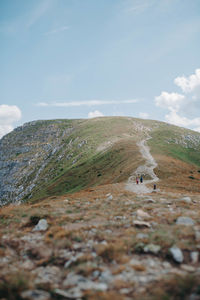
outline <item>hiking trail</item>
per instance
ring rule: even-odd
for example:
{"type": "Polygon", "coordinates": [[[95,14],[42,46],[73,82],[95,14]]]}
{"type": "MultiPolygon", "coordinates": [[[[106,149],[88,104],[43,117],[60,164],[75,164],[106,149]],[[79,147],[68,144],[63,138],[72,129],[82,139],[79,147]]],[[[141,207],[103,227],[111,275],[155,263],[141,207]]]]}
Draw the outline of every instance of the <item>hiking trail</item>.
{"type": "Polygon", "coordinates": [[[133,192],[137,194],[141,194],[150,193],[153,191],[153,184],[160,180],[159,179],[154,172],[154,168],[156,168],[157,164],[150,152],[150,150],[147,144],[147,141],[152,138],[149,135],[147,138],[143,140],[138,142],[137,144],[142,155],[146,162],[145,164],[138,167],[134,173],[130,176],[126,185],[126,189],[133,192]],[[145,175],[143,178],[143,183],[136,184],[136,176],[138,175],[140,176],[141,174],[148,175],[153,179],[149,180],[145,180],[145,175]],[[152,184],[152,188],[147,187],[147,184],[152,184]]]}

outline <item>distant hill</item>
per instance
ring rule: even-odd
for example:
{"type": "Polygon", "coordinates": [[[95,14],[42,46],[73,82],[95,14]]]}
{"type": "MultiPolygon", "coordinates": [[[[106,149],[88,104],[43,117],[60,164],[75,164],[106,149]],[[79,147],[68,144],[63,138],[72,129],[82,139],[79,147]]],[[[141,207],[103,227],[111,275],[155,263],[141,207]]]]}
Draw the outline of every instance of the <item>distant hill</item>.
{"type": "Polygon", "coordinates": [[[171,125],[161,122],[149,120],[143,120],[127,117],[102,117],[93,119],[36,121],[24,124],[5,136],[0,141],[0,205],[12,202],[43,199],[48,196],[59,195],[73,192],[99,185],[111,183],[126,182],[130,176],[144,160],[137,146],[137,142],[150,135],[148,143],[151,153],[159,165],[154,171],[160,179],[159,186],[164,189],[185,190],[195,193],[200,193],[200,133],[171,125]]]}

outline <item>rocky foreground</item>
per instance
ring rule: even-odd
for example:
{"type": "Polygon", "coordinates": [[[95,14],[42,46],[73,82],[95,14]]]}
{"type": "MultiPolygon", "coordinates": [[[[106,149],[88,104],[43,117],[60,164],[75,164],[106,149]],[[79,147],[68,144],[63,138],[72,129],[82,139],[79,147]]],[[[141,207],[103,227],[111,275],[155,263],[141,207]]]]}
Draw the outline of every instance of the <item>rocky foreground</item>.
{"type": "Polygon", "coordinates": [[[102,186],[72,195],[48,198],[39,203],[22,205],[10,205],[0,209],[0,299],[29,299],[33,300],[64,299],[183,299],[195,300],[200,299],[200,195],[173,194],[161,192],[156,192],[145,195],[136,195],[125,190],[123,184],[115,184],[102,186]]]}

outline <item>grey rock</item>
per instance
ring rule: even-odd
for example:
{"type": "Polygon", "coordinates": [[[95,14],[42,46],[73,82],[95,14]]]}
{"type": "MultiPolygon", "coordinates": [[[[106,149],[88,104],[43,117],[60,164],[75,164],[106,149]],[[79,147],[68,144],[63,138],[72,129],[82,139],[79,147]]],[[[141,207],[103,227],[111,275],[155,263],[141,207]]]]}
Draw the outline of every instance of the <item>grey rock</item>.
{"type": "Polygon", "coordinates": [[[48,172],[44,172],[45,168],[58,153],[64,161],[67,154],[70,154],[71,150],[69,144],[67,147],[63,147],[63,140],[71,135],[73,129],[71,125],[67,128],[65,122],[57,120],[50,121],[39,121],[27,123],[17,128],[10,133],[0,139],[0,206],[31,198],[34,194],[37,188],[37,185],[47,181],[55,176],[55,168],[50,168],[48,172]],[[64,126],[58,126],[63,123],[64,126]]]}
{"type": "Polygon", "coordinates": [[[181,201],[186,202],[184,203],[190,204],[192,201],[190,197],[185,197],[181,198],[181,201]]]}
{"type": "Polygon", "coordinates": [[[45,291],[41,290],[26,290],[28,291],[23,291],[21,294],[22,299],[33,300],[47,300],[51,299],[51,297],[49,293],[45,291]]]}
{"type": "Polygon", "coordinates": [[[75,286],[75,285],[77,286],[80,282],[84,282],[84,284],[87,280],[88,279],[82,276],[83,275],[78,275],[72,272],[71,273],[70,272],[65,280],[64,279],[63,285],[66,287],[71,286],[75,286]]]}
{"type": "Polygon", "coordinates": [[[64,268],[68,268],[68,267],[79,259],[79,258],[84,254],[80,253],[78,254],[75,256],[74,256],[69,260],[65,263],[64,268]]]}
{"type": "Polygon", "coordinates": [[[120,294],[128,294],[133,290],[130,288],[123,288],[119,290],[120,294]]]}
{"type": "Polygon", "coordinates": [[[139,232],[136,236],[137,239],[147,239],[148,238],[148,234],[140,233],[139,232]]]}
{"type": "Polygon", "coordinates": [[[179,247],[174,246],[170,248],[169,251],[171,254],[174,260],[175,261],[179,263],[182,263],[184,259],[181,249],[177,248],[179,247]]]}
{"type": "Polygon", "coordinates": [[[46,220],[45,219],[41,219],[38,223],[33,229],[33,231],[46,231],[48,227],[48,224],[46,220]]]}
{"type": "Polygon", "coordinates": [[[156,201],[154,199],[150,198],[146,199],[144,199],[143,202],[148,203],[156,203],[156,201]]]}
{"type": "Polygon", "coordinates": [[[94,282],[89,280],[88,281],[80,283],[79,286],[80,289],[83,290],[91,290],[106,291],[108,288],[107,284],[105,283],[94,282]]]}
{"type": "Polygon", "coordinates": [[[190,253],[191,260],[193,264],[198,263],[199,257],[199,252],[195,251],[194,251],[190,253]]]}
{"type": "Polygon", "coordinates": [[[40,267],[33,270],[33,274],[34,274],[37,276],[35,280],[35,284],[51,284],[52,286],[58,283],[60,279],[61,273],[59,268],[55,266],[48,266],[46,267],[40,267]]]}
{"type": "Polygon", "coordinates": [[[59,289],[55,289],[54,293],[57,295],[61,296],[68,299],[78,299],[82,297],[83,295],[83,294],[80,289],[79,287],[73,287],[75,288],[67,289],[67,291],[59,289]]]}
{"type": "Polygon", "coordinates": [[[107,196],[107,199],[105,199],[109,201],[113,200],[113,198],[112,194],[109,193],[105,196],[107,196]]]}
{"type": "Polygon", "coordinates": [[[165,261],[162,263],[162,264],[165,269],[167,269],[171,268],[171,264],[169,262],[165,261]]]}
{"type": "Polygon", "coordinates": [[[109,269],[104,271],[103,271],[99,277],[99,280],[102,282],[107,283],[111,283],[113,280],[113,276],[110,271],[109,269]]]}
{"type": "Polygon", "coordinates": [[[177,221],[176,219],[176,224],[178,225],[193,226],[195,223],[195,221],[189,217],[179,216],[181,217],[178,217],[177,221]]]}
{"type": "Polygon", "coordinates": [[[144,252],[150,253],[157,254],[160,252],[161,248],[159,245],[151,244],[149,244],[144,247],[144,252]]]}

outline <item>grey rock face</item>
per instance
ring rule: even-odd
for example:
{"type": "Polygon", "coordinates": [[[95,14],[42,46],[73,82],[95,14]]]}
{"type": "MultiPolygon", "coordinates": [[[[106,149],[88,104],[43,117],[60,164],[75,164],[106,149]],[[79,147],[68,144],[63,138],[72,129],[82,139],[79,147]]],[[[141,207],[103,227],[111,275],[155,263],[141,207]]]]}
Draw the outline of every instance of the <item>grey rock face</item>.
{"type": "Polygon", "coordinates": [[[3,137],[0,141],[0,206],[10,203],[14,203],[23,199],[25,200],[31,198],[38,184],[43,184],[55,175],[55,168],[49,169],[48,173],[44,171],[48,164],[52,162],[59,154],[64,160],[66,156],[70,155],[70,147],[63,142],[72,132],[74,128],[71,125],[58,120],[53,120],[51,121],[36,121],[24,124],[23,126],[17,128],[12,132],[3,137]]]}

